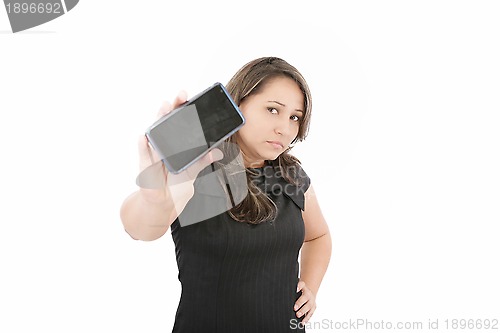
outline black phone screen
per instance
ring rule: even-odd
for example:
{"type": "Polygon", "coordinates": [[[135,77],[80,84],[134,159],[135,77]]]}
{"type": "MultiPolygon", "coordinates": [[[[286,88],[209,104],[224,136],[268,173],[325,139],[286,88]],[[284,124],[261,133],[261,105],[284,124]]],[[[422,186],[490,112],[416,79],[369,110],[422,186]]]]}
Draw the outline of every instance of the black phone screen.
{"type": "Polygon", "coordinates": [[[168,114],[153,125],[146,133],[147,137],[170,171],[174,173],[178,173],[201,157],[212,148],[220,143],[239,129],[244,123],[244,119],[240,111],[220,82],[211,87],[193,98],[177,109],[168,114]]]}

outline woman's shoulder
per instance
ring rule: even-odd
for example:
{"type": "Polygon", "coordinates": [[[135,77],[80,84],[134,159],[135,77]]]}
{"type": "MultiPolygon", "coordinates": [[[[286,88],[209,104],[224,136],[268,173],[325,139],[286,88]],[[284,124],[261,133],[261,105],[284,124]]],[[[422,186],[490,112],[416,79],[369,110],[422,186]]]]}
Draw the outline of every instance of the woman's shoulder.
{"type": "Polygon", "coordinates": [[[311,180],[299,159],[292,155],[288,155],[286,159],[283,160],[278,163],[274,163],[275,167],[281,171],[281,177],[288,182],[298,187],[301,191],[301,192],[305,193],[311,184],[311,180]]]}
{"type": "Polygon", "coordinates": [[[297,186],[301,188],[301,190],[305,193],[309,187],[311,183],[311,180],[309,176],[300,162],[299,161],[292,167],[294,168],[293,175],[294,178],[297,182],[297,186]]]}

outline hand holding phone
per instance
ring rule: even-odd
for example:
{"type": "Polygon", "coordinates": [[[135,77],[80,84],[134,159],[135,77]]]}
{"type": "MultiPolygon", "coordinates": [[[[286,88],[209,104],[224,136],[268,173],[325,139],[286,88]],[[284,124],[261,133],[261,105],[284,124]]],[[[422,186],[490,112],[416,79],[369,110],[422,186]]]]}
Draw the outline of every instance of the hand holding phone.
{"type": "Polygon", "coordinates": [[[170,172],[175,174],[180,173],[200,159],[243,126],[245,122],[243,115],[222,84],[216,83],[210,87],[163,116],[145,131],[149,142],[170,172]]]}
{"type": "Polygon", "coordinates": [[[245,121],[240,111],[221,83],[216,83],[187,102],[182,94],[176,100],[173,107],[165,104],[160,111],[159,118],[146,132],[147,140],[142,139],[141,162],[142,173],[136,178],[144,198],[149,201],[159,203],[170,202],[173,206],[169,221],[178,218],[181,226],[197,223],[224,212],[238,204],[246,197],[248,192],[246,174],[242,155],[238,146],[225,140],[243,126],[245,121]],[[206,209],[192,209],[181,215],[184,209],[195,193],[195,183],[198,179],[196,199],[192,205],[197,206],[198,199],[205,204],[206,209]],[[199,177],[199,173],[213,162],[221,160],[211,171],[205,172],[199,177]],[[218,145],[223,145],[219,151],[218,145]]]}
{"type": "MultiPolygon", "coordinates": [[[[140,173],[137,178],[136,183],[141,188],[146,200],[153,202],[160,202],[165,200],[166,195],[171,196],[167,192],[169,185],[173,184],[177,185],[184,184],[181,186],[177,186],[177,192],[183,192],[182,186],[185,192],[191,192],[193,183],[199,172],[212,163],[223,158],[222,152],[218,149],[213,150],[203,158],[198,161],[183,172],[176,174],[168,174],[168,184],[167,179],[168,170],[166,170],[164,165],[157,153],[149,144],[146,136],[141,134],[138,144],[140,173]]],[[[173,110],[186,103],[187,98],[185,93],[181,91],[172,104],[165,102],[158,111],[157,118],[160,119],[168,114],[173,110]]]]}

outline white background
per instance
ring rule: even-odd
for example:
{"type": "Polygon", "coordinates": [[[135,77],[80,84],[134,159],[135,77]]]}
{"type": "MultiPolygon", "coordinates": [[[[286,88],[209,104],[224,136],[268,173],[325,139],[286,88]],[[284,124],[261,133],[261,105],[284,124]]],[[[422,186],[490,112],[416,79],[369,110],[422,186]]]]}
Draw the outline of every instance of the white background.
{"type": "Polygon", "coordinates": [[[123,199],[134,190],[137,169],[136,140],[155,119],[159,106],[183,88],[191,96],[217,81],[225,83],[246,62],[260,56],[280,56],[297,67],[310,83],[314,100],[313,118],[309,138],[295,148],[313,182],[333,237],[333,258],[317,298],[318,308],[311,321],[317,324],[310,332],[331,332],[332,326],[319,326],[323,320],[342,322],[363,319],[373,322],[421,321],[426,329],[429,319],[438,321],[443,330],[445,319],[500,319],[499,255],[500,191],[500,5],[494,1],[342,1],[320,4],[303,1],[130,1],[82,1],[66,15],[25,32],[12,34],[4,6],[0,8],[0,332],[170,332],[180,293],[171,232],[155,242],[134,242],[123,230],[118,212],[123,199]]]}

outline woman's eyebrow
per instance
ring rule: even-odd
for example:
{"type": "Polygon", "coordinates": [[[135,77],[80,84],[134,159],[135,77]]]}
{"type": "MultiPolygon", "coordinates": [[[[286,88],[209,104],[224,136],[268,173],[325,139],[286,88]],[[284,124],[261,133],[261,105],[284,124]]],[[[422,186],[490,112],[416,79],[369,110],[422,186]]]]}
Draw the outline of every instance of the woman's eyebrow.
{"type": "MultiPolygon", "coordinates": [[[[278,101],[272,100],[271,100],[267,102],[275,103],[283,107],[286,107],[286,105],[278,101]]],[[[295,109],[295,111],[299,112],[304,113],[301,109],[295,109]]]]}

